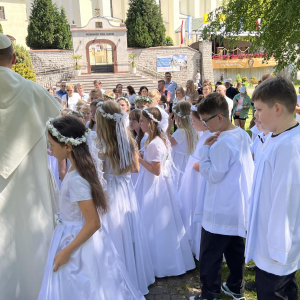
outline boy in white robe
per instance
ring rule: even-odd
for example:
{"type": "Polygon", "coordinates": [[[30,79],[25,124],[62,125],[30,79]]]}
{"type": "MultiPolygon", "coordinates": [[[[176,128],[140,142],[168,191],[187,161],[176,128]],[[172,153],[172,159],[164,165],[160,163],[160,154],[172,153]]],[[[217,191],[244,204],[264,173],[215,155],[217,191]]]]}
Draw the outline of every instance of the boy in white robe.
{"type": "Polygon", "coordinates": [[[297,101],[297,97],[293,83],[281,77],[271,78],[264,82],[254,91],[252,99],[255,103],[256,110],[255,116],[273,135],[265,142],[255,166],[254,180],[250,202],[249,218],[246,247],[246,263],[253,259],[256,265],[256,281],[257,295],[259,300],[287,299],[292,300],[297,300],[297,284],[295,280],[295,273],[300,267],[300,155],[300,127],[298,122],[294,119],[293,114],[297,101]]]}
{"type": "Polygon", "coordinates": [[[227,101],[221,94],[211,93],[198,106],[198,113],[202,121],[211,132],[217,132],[214,136],[208,138],[200,152],[200,172],[204,179],[202,184],[197,207],[195,213],[194,221],[202,222],[202,227],[200,253],[200,276],[202,284],[202,294],[195,297],[200,300],[212,300],[221,298],[221,290],[235,299],[244,300],[244,269],[245,265],[244,254],[245,246],[243,240],[246,236],[248,205],[248,200],[250,196],[254,166],[249,146],[251,141],[248,134],[242,129],[233,125],[230,121],[227,101]],[[230,272],[227,282],[221,285],[221,273],[223,252],[230,272]]]}

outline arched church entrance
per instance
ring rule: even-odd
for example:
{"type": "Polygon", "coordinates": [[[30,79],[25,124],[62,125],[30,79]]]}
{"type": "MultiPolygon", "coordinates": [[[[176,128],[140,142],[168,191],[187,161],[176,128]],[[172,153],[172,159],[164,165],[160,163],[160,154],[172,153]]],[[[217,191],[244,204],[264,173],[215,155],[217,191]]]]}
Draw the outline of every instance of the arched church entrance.
{"type": "Polygon", "coordinates": [[[116,73],[117,71],[115,62],[117,61],[116,45],[112,41],[105,39],[96,39],[87,43],[86,48],[86,54],[88,66],[88,73],[109,73],[113,72],[116,73]]]}
{"type": "Polygon", "coordinates": [[[127,30],[125,24],[119,24],[119,26],[114,26],[105,17],[96,17],[91,19],[85,27],[77,27],[75,23],[71,25],[71,29],[74,53],[81,56],[77,63],[81,66],[81,74],[102,73],[128,73],[129,61],[127,47],[127,30]]]}

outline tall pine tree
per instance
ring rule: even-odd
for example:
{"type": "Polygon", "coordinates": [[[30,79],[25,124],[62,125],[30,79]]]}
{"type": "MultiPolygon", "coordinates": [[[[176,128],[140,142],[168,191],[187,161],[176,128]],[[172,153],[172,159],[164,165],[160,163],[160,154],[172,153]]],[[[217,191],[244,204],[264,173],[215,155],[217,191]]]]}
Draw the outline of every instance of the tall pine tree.
{"type": "Polygon", "coordinates": [[[31,12],[29,19],[28,34],[26,38],[26,42],[27,46],[33,49],[68,49],[72,48],[71,35],[66,15],[63,9],[59,10],[55,4],[53,4],[51,0],[34,0],[32,5],[31,12]]]}
{"type": "Polygon", "coordinates": [[[126,26],[128,30],[127,34],[128,44],[129,47],[143,47],[143,48],[156,46],[160,46],[165,39],[165,26],[164,26],[160,8],[155,2],[155,0],[130,0],[129,4],[129,8],[127,14],[126,26]]]}

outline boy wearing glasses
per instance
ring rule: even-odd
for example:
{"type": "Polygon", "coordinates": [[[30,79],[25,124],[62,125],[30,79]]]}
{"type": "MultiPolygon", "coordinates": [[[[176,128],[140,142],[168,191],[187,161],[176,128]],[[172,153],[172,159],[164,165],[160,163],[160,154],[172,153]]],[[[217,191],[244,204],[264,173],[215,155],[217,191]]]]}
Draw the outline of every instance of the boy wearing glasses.
{"type": "Polygon", "coordinates": [[[200,253],[200,274],[202,285],[202,294],[195,297],[195,300],[215,300],[221,298],[221,290],[235,299],[244,300],[244,274],[245,260],[244,255],[245,247],[243,239],[246,237],[248,206],[247,202],[250,196],[254,166],[249,146],[251,142],[248,134],[242,129],[233,125],[229,119],[228,104],[224,96],[218,93],[212,93],[199,103],[197,112],[206,127],[215,134],[207,139],[200,152],[200,172],[204,179],[202,184],[197,207],[195,213],[194,221],[201,222],[202,226],[200,253]],[[227,281],[221,285],[221,273],[223,253],[230,271],[227,281]]]}

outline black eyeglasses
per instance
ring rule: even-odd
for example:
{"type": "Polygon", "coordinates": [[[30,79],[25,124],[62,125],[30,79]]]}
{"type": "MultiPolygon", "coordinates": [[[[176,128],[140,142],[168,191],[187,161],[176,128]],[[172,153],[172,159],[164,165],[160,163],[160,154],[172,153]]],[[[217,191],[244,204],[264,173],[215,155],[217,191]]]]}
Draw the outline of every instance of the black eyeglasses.
{"type": "MultiPolygon", "coordinates": [[[[211,120],[220,114],[216,114],[206,120],[201,119],[202,123],[207,127],[207,122],[211,120]]],[[[225,115],[221,114],[222,116],[227,117],[225,115]]]]}

